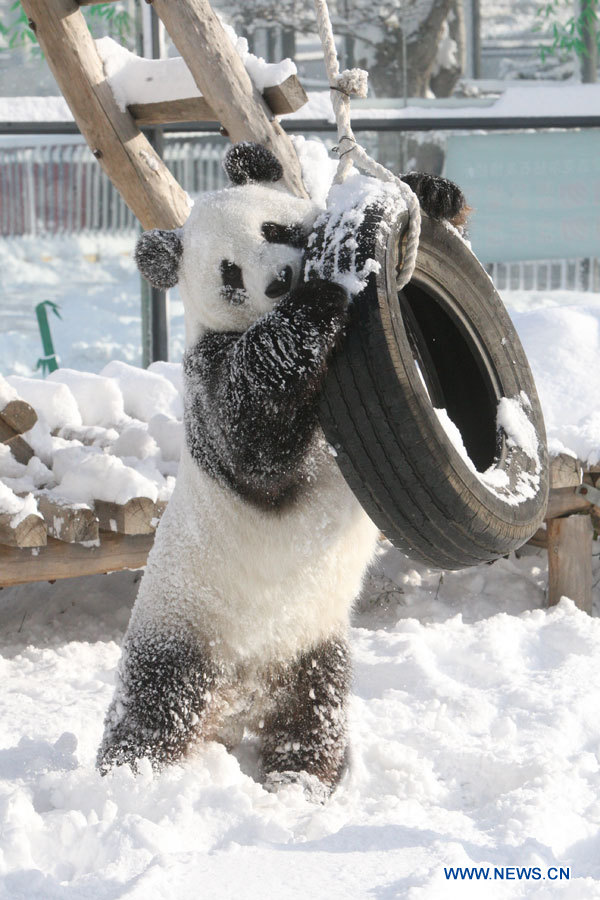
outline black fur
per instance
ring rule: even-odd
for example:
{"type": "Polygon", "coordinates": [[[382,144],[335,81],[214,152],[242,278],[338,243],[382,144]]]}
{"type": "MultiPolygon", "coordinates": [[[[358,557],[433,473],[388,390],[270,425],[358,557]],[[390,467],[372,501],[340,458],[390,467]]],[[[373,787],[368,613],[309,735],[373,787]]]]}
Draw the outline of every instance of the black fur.
{"type": "Polygon", "coordinates": [[[244,286],[242,272],[241,268],[236,264],[225,259],[221,261],[220,268],[223,285],[221,292],[222,296],[230,303],[234,305],[241,305],[247,301],[247,293],[244,286]]]}
{"type": "Polygon", "coordinates": [[[186,441],[192,456],[209,474],[247,500],[263,508],[278,510],[295,499],[310,474],[310,449],[317,423],[318,393],[325,374],[327,360],[343,329],[347,303],[346,292],[334,283],[314,281],[300,286],[243,333],[207,333],[183,356],[186,385],[186,441]]]}
{"type": "Polygon", "coordinates": [[[350,688],[352,675],[349,649],[345,640],[337,638],[325,642],[313,650],[302,654],[295,664],[283,670],[273,682],[274,711],[266,717],[262,737],[262,765],[265,775],[276,773],[306,773],[317,776],[327,787],[334,788],[343,772],[347,743],[347,698],[350,688]]]}
{"type": "Polygon", "coordinates": [[[270,150],[258,143],[245,141],[234,144],[227,152],[223,164],[225,170],[232,183],[236,185],[241,185],[251,182],[275,182],[281,179],[283,175],[283,170],[281,164],[277,158],[270,150]]]}
{"type": "Polygon", "coordinates": [[[298,249],[304,249],[307,243],[308,237],[299,225],[284,225],[273,222],[265,222],[262,226],[262,234],[268,242],[278,244],[288,245],[298,249]]]}
{"type": "Polygon", "coordinates": [[[182,758],[193,740],[201,732],[219,674],[214,665],[196,643],[183,634],[174,636],[158,630],[154,633],[147,631],[131,637],[124,647],[119,672],[123,688],[119,693],[118,701],[113,700],[106,717],[104,738],[98,752],[97,766],[103,775],[114,765],[129,764],[136,772],[138,759],[149,758],[154,768],[159,769],[182,758]]]}
{"type": "Polygon", "coordinates": [[[402,176],[401,180],[408,184],[417,195],[421,205],[426,214],[435,219],[446,219],[451,220],[460,215],[466,204],[465,198],[460,188],[453,182],[440,176],[421,173],[412,172],[402,176]]]}
{"type": "Polygon", "coordinates": [[[166,289],[176,286],[178,279],[178,270],[183,248],[179,230],[169,230],[153,229],[142,234],[137,242],[134,255],[139,270],[154,287],[161,289],[166,289]]]}

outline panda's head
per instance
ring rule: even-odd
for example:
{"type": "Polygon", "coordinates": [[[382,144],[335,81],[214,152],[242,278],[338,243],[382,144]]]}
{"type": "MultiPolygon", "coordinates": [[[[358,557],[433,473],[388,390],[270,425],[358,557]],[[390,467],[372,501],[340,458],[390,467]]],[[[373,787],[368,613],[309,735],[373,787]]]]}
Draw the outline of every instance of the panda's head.
{"type": "Polygon", "coordinates": [[[218,191],[203,194],[195,203],[184,227],[173,231],[153,230],[143,234],[137,244],[135,254],[137,266],[150,283],[159,288],[169,288],[179,283],[186,316],[186,341],[189,346],[205,331],[244,331],[297,285],[301,276],[302,253],[313,223],[320,210],[312,201],[297,198],[279,185],[283,173],[280,163],[270,151],[258,144],[244,142],[230,147],[223,165],[233,185],[218,191]]]}

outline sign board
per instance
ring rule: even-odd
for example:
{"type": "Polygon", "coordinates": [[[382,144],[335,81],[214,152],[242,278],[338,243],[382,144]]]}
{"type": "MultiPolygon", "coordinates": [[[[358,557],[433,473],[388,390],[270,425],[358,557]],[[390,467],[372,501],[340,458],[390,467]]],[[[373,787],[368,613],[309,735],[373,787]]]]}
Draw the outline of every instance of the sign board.
{"type": "Polygon", "coordinates": [[[592,129],[568,132],[542,132],[503,134],[493,133],[448,137],[445,175],[460,185],[473,211],[470,221],[469,235],[475,253],[483,263],[546,259],[570,259],[600,256],[600,131],[592,129]]]}

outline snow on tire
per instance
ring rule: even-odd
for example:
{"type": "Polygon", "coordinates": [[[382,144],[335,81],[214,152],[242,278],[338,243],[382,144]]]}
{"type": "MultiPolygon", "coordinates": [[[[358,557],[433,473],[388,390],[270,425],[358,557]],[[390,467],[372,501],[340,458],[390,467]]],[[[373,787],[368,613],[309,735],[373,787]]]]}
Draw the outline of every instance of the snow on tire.
{"type": "MultiPolygon", "coordinates": [[[[488,275],[453,228],[423,216],[419,253],[413,279],[399,295],[395,287],[399,252],[407,216],[403,210],[390,217],[389,208],[369,207],[356,236],[361,255],[377,261],[364,289],[351,303],[348,330],[329,367],[320,412],[321,427],[336,453],[340,469],[363,507],[389,540],[410,557],[437,567],[455,569],[493,560],[523,545],[540,526],[547,507],[548,467],[543,416],[529,365],[513,325],[488,275]]],[[[327,257],[325,229],[317,230],[309,255],[327,257]]],[[[336,261],[339,266],[339,234],[336,261]]]]}

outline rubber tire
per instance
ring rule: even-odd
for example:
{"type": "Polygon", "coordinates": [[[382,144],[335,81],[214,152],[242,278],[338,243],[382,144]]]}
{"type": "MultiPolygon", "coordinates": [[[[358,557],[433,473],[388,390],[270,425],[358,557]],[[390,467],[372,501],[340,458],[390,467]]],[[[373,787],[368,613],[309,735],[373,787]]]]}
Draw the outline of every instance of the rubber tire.
{"type": "Polygon", "coordinates": [[[446,225],[423,216],[419,253],[413,278],[400,297],[395,288],[399,249],[407,219],[403,212],[390,224],[374,209],[358,237],[379,264],[379,272],[370,276],[366,289],[352,301],[346,337],[331,359],[320,406],[320,421],[344,477],[370,517],[393,544],[415,560],[443,569],[458,569],[494,560],[525,544],[542,523],[548,500],[548,463],[543,415],[530,368],[514,327],[491,280],[463,240],[446,225]],[[538,464],[496,428],[497,405],[502,397],[519,398],[524,393],[530,401],[527,416],[538,434],[538,464]],[[443,403],[462,432],[469,454],[480,471],[491,465],[505,473],[509,481],[501,496],[485,487],[456,450],[434,411],[433,403],[443,403]],[[533,486],[534,495],[524,500],[516,488],[526,478],[533,486]]]}

